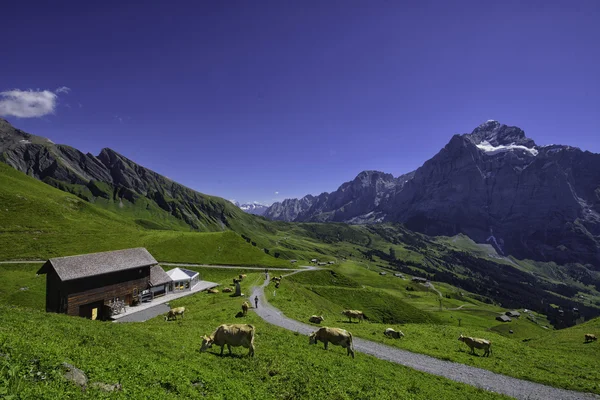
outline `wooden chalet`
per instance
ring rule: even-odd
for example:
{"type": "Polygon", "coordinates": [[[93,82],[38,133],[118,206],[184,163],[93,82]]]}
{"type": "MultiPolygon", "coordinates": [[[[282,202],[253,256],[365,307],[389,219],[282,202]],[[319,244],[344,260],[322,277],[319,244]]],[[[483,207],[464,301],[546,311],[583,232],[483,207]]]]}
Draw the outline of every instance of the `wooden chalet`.
{"type": "Polygon", "coordinates": [[[46,311],[61,313],[93,319],[107,319],[112,315],[110,306],[118,302],[126,306],[131,306],[133,302],[138,302],[143,291],[153,288],[153,291],[166,292],[170,283],[167,275],[148,251],[144,248],[129,249],[49,259],[41,268],[37,274],[47,274],[46,287],[46,311]]]}

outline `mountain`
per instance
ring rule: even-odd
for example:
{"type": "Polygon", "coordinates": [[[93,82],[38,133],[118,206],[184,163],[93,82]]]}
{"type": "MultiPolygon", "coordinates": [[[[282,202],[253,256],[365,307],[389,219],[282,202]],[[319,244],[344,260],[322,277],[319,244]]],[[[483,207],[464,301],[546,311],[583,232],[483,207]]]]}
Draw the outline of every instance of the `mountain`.
{"type": "Polygon", "coordinates": [[[333,221],[353,223],[398,222],[405,224],[408,228],[425,234],[450,236],[463,233],[480,243],[490,243],[502,254],[510,254],[517,257],[560,262],[600,262],[600,155],[563,145],[539,146],[519,128],[501,124],[496,121],[487,121],[468,134],[455,135],[443,149],[414,172],[395,178],[382,172],[366,171],[359,174],[353,181],[342,184],[335,192],[295,199],[273,204],[264,214],[267,218],[288,221],[333,221]]]}
{"type": "Polygon", "coordinates": [[[377,171],[362,171],[353,181],[342,184],[334,193],[323,193],[318,196],[307,195],[301,199],[287,199],[280,203],[274,203],[263,215],[270,219],[287,221],[338,222],[358,223],[371,222],[382,222],[384,214],[373,212],[382,204],[389,200],[397,188],[401,188],[407,180],[411,179],[414,173],[406,174],[396,178],[389,174],[377,171]]]}
{"type": "Polygon", "coordinates": [[[218,231],[227,229],[238,216],[237,208],[225,200],[194,191],[138,164],[109,148],[102,149],[99,155],[85,154],[70,146],[54,144],[51,140],[30,134],[15,128],[6,120],[0,118],[0,160],[20,171],[58,188],[72,193],[86,200],[120,212],[128,212],[140,217],[138,222],[145,227],[153,226],[159,229],[189,229],[205,231],[218,231]]]}
{"type": "Polygon", "coordinates": [[[257,215],[262,216],[267,209],[269,207],[267,206],[256,202],[252,203],[248,203],[240,204],[240,203],[236,201],[232,201],[232,203],[238,207],[243,211],[249,214],[257,215]]]}

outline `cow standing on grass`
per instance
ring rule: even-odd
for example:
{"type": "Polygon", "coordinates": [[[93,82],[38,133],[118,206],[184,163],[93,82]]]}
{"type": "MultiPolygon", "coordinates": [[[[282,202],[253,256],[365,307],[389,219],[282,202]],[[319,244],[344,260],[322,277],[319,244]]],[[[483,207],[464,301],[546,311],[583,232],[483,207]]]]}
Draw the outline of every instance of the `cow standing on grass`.
{"type": "Polygon", "coordinates": [[[320,341],[323,341],[325,350],[327,350],[330,342],[335,345],[338,345],[342,347],[347,349],[347,355],[351,355],[353,359],[354,357],[353,339],[351,333],[343,329],[337,328],[323,327],[311,334],[309,338],[309,344],[316,344],[320,341]]]}
{"type": "Polygon", "coordinates": [[[184,317],[185,307],[178,307],[170,310],[165,317],[165,321],[172,320],[170,319],[174,319],[176,320],[178,315],[181,315],[181,319],[185,318],[184,317]]]}
{"type": "Polygon", "coordinates": [[[475,352],[475,348],[480,349],[484,349],[484,357],[490,355],[491,351],[491,341],[484,339],[469,337],[465,337],[461,334],[458,340],[464,342],[467,346],[471,348],[472,354],[476,354],[475,352]]]}
{"type": "Polygon", "coordinates": [[[585,342],[588,343],[586,342],[596,341],[597,339],[597,337],[593,334],[585,334],[585,342]]]}
{"type": "Polygon", "coordinates": [[[349,318],[349,322],[352,322],[352,319],[358,319],[359,322],[363,320],[365,317],[363,312],[359,310],[343,310],[341,314],[348,317],[349,318]]]}
{"type": "Polygon", "coordinates": [[[254,356],[254,344],[255,328],[253,325],[245,324],[230,324],[232,325],[222,324],[209,336],[203,336],[203,339],[200,351],[204,352],[214,344],[221,346],[221,350],[220,355],[223,356],[224,346],[227,345],[230,356],[232,354],[231,347],[241,346],[249,349],[248,355],[252,357],[254,356]]]}

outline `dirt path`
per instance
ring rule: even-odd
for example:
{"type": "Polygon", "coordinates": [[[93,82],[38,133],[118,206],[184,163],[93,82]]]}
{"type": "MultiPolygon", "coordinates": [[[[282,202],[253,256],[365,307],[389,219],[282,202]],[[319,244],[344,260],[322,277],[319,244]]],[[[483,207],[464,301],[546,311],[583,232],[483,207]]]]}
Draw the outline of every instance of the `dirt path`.
{"type": "MultiPolygon", "coordinates": [[[[511,396],[517,399],[530,400],[565,400],[588,399],[600,399],[600,396],[550,387],[545,385],[501,375],[490,371],[461,364],[441,360],[428,356],[400,349],[358,338],[354,338],[354,346],[356,351],[371,355],[380,359],[403,365],[414,369],[471,385],[486,390],[511,396]]],[[[279,310],[268,303],[264,294],[264,288],[268,283],[267,279],[262,286],[254,287],[250,298],[259,297],[259,307],[253,310],[268,323],[302,334],[308,335],[315,331],[316,327],[288,318],[279,310]]],[[[303,270],[299,270],[292,273],[297,273],[303,270]]]]}

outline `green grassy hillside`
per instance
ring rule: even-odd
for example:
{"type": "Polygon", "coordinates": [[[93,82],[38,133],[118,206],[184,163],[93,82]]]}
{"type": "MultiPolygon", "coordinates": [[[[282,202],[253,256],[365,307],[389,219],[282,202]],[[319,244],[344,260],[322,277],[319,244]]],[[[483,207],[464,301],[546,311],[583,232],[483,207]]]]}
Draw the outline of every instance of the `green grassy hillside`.
{"type": "Polygon", "coordinates": [[[329,278],[333,273],[326,271],[299,273],[284,279],[278,290],[271,283],[266,291],[269,300],[288,316],[306,323],[310,315],[324,315],[324,326],[340,326],[350,330],[356,336],[446,360],[467,364],[523,379],[531,380],[557,387],[600,393],[600,370],[594,366],[600,354],[599,342],[584,344],[584,333],[600,333],[600,319],[558,331],[543,328],[549,325],[544,316],[532,312],[535,322],[528,318],[529,312],[509,323],[499,323],[494,318],[505,309],[479,301],[476,294],[465,292],[455,298],[456,288],[434,282],[435,288],[441,292],[442,296],[428,288],[396,277],[380,276],[374,271],[359,268],[355,265],[342,264],[334,267],[335,279],[329,278]],[[489,339],[493,344],[493,356],[488,358],[470,355],[466,346],[457,340],[460,334],[489,339]],[[348,319],[340,314],[344,308],[361,309],[370,319],[361,323],[348,323],[348,319]],[[388,327],[403,331],[406,337],[400,340],[387,339],[382,332],[388,327]],[[327,286],[318,286],[309,274],[320,274],[327,286]],[[347,282],[362,282],[360,288],[347,282]],[[407,291],[406,286],[415,289],[407,291]]]}
{"type": "Polygon", "coordinates": [[[137,223],[135,218],[116,214],[98,207],[75,196],[59,190],[27,176],[0,162],[0,260],[29,259],[38,259],[142,246],[147,248],[158,259],[163,261],[249,265],[287,265],[287,261],[277,259],[267,254],[257,246],[248,243],[232,230],[210,233],[167,231],[144,228],[137,223]]]}
{"type": "MultiPolygon", "coordinates": [[[[307,338],[266,324],[252,313],[242,319],[233,318],[240,309],[242,300],[222,293],[215,295],[201,293],[174,301],[171,306],[185,306],[187,310],[184,320],[165,322],[161,316],[144,323],[114,324],[42,312],[35,301],[28,307],[0,305],[0,397],[47,399],[67,398],[172,399],[204,398],[211,399],[231,398],[292,399],[390,399],[394,398],[421,399],[441,398],[450,399],[500,399],[505,397],[359,354],[353,359],[346,356],[343,349],[333,346],[327,351],[318,346],[309,346],[307,338]],[[247,349],[233,348],[234,356],[219,357],[217,347],[200,354],[201,335],[211,333],[220,323],[251,323],[256,327],[255,358],[246,357],[247,349]],[[84,370],[91,382],[120,383],[123,391],[107,395],[92,387],[84,392],[62,378],[60,364],[66,361],[84,370]]],[[[203,276],[226,284],[240,271],[202,269],[203,276]]],[[[24,278],[17,268],[0,266],[0,278],[4,282],[8,276],[13,281],[24,278]]],[[[241,285],[244,292],[261,280],[262,274],[250,273],[241,285]]],[[[31,285],[29,293],[35,297],[43,295],[39,287],[31,285]]],[[[13,305],[21,300],[13,298],[13,305]]]]}

